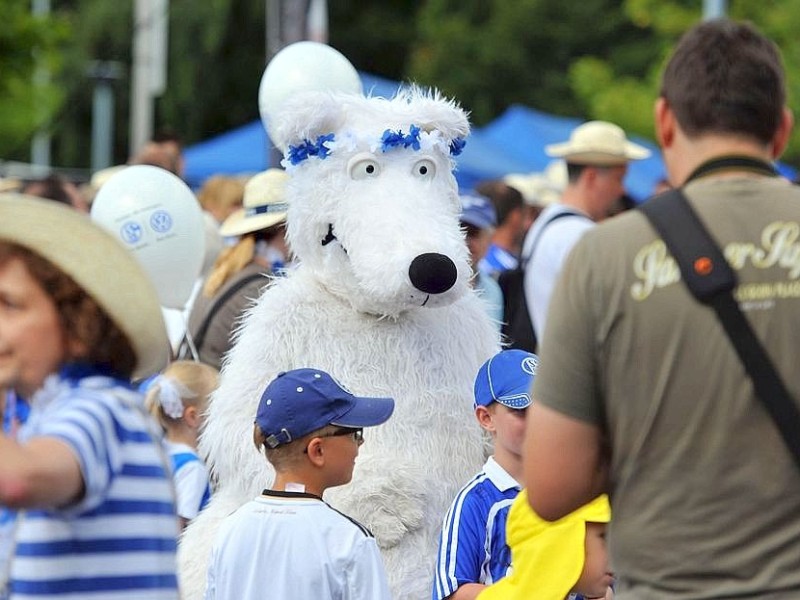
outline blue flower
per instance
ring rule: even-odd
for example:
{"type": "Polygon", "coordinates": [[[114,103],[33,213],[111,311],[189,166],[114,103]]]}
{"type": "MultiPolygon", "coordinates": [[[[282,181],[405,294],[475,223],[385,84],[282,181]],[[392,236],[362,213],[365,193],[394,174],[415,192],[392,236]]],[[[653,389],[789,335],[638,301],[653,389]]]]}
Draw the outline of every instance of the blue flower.
{"type": "Polygon", "coordinates": [[[466,139],[458,137],[452,140],[450,144],[450,154],[453,156],[457,156],[461,154],[466,144],[466,139]]]}
{"type": "Polygon", "coordinates": [[[409,148],[410,147],[414,150],[420,150],[420,127],[411,124],[409,134],[403,134],[402,130],[393,131],[389,129],[385,130],[381,138],[381,147],[382,153],[397,147],[409,148]]]}
{"type": "Polygon", "coordinates": [[[318,136],[315,142],[305,139],[296,146],[289,146],[287,154],[287,158],[292,165],[296,165],[312,156],[323,159],[330,155],[330,149],[324,145],[327,142],[334,141],[335,137],[334,133],[327,134],[318,136]]]}

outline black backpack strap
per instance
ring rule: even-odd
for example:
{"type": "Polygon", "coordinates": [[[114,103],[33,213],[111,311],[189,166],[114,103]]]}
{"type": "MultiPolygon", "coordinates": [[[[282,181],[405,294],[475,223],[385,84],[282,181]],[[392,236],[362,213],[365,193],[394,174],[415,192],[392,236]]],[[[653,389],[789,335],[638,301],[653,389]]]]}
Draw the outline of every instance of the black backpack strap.
{"type": "Polygon", "coordinates": [[[241,279],[233,284],[215,300],[201,323],[196,335],[193,338],[195,348],[199,355],[200,349],[202,346],[209,327],[213,319],[219,311],[228,301],[232,297],[245,286],[254,281],[264,277],[264,273],[255,273],[241,279]]]}
{"type": "Polygon", "coordinates": [[[800,409],[793,400],[762,345],[739,306],[733,294],[738,279],[703,223],[688,202],[680,189],[674,189],[653,198],[639,207],[662,238],[678,265],[683,279],[691,293],[701,302],[713,308],[751,379],[758,397],[776,424],[800,469],[800,409]]]}
{"type": "Polygon", "coordinates": [[[546,228],[554,222],[565,217],[573,216],[588,220],[591,220],[587,216],[579,212],[567,209],[548,218],[538,230],[536,236],[533,240],[527,254],[520,257],[520,268],[524,269],[531,258],[546,228]]]}

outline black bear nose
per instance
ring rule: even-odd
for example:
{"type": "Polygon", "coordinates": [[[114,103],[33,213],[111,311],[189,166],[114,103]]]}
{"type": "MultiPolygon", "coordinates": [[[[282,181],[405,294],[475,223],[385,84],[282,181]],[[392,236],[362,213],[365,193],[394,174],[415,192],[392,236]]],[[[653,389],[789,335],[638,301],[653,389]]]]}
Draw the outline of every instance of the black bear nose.
{"type": "Polygon", "coordinates": [[[409,268],[409,276],[414,287],[428,294],[440,294],[450,289],[455,284],[457,277],[457,270],[454,262],[447,256],[436,253],[425,253],[414,258],[409,268]]]}

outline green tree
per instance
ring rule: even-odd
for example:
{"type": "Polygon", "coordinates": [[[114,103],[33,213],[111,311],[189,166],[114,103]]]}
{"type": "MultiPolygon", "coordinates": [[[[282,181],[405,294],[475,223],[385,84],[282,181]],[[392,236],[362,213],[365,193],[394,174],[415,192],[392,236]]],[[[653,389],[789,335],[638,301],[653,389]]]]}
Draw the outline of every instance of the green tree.
{"type": "Polygon", "coordinates": [[[3,17],[0,21],[0,134],[0,157],[12,157],[18,155],[22,146],[27,144],[35,131],[48,123],[63,101],[63,95],[56,81],[61,66],[59,51],[67,33],[66,24],[60,19],[47,16],[32,16],[29,0],[8,0],[3,7],[3,17]],[[47,77],[39,77],[37,73],[43,75],[47,72],[47,77]]]}
{"type": "MultiPolygon", "coordinates": [[[[216,0],[212,2],[188,0],[170,0],[168,85],[164,95],[156,100],[154,128],[175,130],[189,145],[258,118],[257,91],[266,60],[265,35],[265,4],[249,0],[216,0]]],[[[114,83],[115,103],[114,160],[119,164],[128,158],[130,83],[132,51],[133,0],[55,0],[55,6],[73,26],[74,33],[64,54],[64,71],[59,83],[67,100],[54,120],[54,162],[61,166],[88,167],[90,154],[88,144],[91,128],[92,84],[86,68],[94,61],[114,61],[123,65],[123,77],[114,83]]],[[[345,54],[357,68],[392,78],[402,78],[407,53],[414,40],[414,0],[398,0],[366,4],[348,0],[330,2],[330,43],[345,54]]]]}
{"type": "MultiPolygon", "coordinates": [[[[624,9],[631,22],[648,34],[659,57],[650,64],[645,76],[632,78],[617,64],[598,55],[582,57],[570,66],[569,77],[572,90],[587,106],[586,116],[616,122],[626,129],[648,137],[653,137],[652,106],[658,94],[659,77],[668,53],[683,33],[702,18],[702,3],[697,1],[625,0],[624,9]]],[[[796,35],[800,22],[800,5],[792,0],[773,0],[769,2],[748,2],[744,0],[730,3],[728,13],[733,18],[751,21],[776,42],[782,52],[787,76],[789,104],[797,112],[800,100],[800,40],[796,35]]],[[[796,129],[783,159],[796,163],[800,160],[800,129],[796,129]]]]}
{"type": "Polygon", "coordinates": [[[479,124],[495,117],[511,104],[520,103],[558,114],[575,116],[586,114],[588,108],[583,98],[574,92],[568,75],[569,67],[582,56],[597,56],[614,64],[623,72],[633,77],[641,77],[655,56],[647,32],[631,23],[617,2],[610,0],[584,0],[578,3],[554,0],[430,0],[419,14],[420,40],[412,56],[409,75],[425,84],[439,86],[445,93],[457,97],[472,113],[473,120],[479,124]]]}

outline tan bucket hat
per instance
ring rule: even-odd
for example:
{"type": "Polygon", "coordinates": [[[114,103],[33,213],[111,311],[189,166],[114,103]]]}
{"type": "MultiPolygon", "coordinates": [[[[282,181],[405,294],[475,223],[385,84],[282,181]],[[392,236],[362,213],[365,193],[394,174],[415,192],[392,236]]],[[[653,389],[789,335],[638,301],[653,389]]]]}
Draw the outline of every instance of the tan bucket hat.
{"type": "Polygon", "coordinates": [[[169,344],[156,290],[136,258],[102,227],[94,223],[88,215],[56,202],[19,194],[1,193],[0,198],[0,239],[28,248],[49,261],[68,275],[91,296],[128,338],[135,352],[137,360],[135,379],[144,378],[164,368],[169,360],[169,344]]]}
{"type": "Polygon", "coordinates": [[[549,156],[564,158],[568,163],[604,166],[611,166],[622,165],[632,160],[638,160],[648,158],[651,153],[646,147],[628,141],[622,128],[612,123],[601,121],[589,121],[575,128],[572,132],[568,141],[545,146],[545,151],[549,156]]]}
{"type": "Polygon", "coordinates": [[[235,236],[268,228],[285,220],[288,206],[286,199],[286,184],[289,177],[283,169],[271,168],[250,178],[245,185],[243,200],[243,207],[230,215],[223,223],[219,231],[224,237],[235,236]]]}

